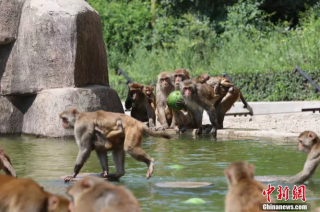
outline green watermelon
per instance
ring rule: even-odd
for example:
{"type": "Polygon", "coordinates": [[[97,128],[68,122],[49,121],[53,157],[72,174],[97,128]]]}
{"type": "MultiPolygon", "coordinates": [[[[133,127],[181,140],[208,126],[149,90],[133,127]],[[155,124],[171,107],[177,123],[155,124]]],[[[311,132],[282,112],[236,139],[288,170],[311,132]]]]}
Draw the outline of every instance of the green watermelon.
{"type": "Polygon", "coordinates": [[[180,106],[180,107],[176,104],[179,100],[183,100],[183,98],[180,92],[181,91],[174,91],[170,93],[167,100],[168,101],[168,105],[171,109],[175,110],[179,110],[183,109],[183,106],[180,106]]]}

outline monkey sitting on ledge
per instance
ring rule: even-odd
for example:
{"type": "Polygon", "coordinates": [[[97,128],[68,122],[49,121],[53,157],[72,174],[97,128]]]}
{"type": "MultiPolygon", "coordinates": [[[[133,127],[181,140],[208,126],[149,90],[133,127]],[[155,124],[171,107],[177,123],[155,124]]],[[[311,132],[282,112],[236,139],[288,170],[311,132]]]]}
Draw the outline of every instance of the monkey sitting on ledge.
{"type": "Polygon", "coordinates": [[[304,165],[304,167],[302,171],[287,180],[287,183],[303,183],[309,179],[314,173],[316,169],[320,162],[320,140],[316,133],[315,133],[311,131],[305,131],[300,134],[298,138],[299,142],[299,147],[298,145],[299,150],[308,153],[307,159],[304,165]]]}

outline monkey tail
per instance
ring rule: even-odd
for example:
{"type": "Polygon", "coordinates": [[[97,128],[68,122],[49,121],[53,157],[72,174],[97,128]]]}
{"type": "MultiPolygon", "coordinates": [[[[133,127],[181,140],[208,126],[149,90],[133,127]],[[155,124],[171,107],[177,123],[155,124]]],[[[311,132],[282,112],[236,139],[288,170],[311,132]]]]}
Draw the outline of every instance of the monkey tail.
{"type": "Polygon", "coordinates": [[[158,137],[162,137],[168,139],[172,138],[171,137],[170,135],[163,131],[155,131],[150,129],[144,124],[142,124],[143,128],[143,131],[149,135],[151,136],[158,137]]]}
{"type": "Polygon", "coordinates": [[[244,108],[247,108],[249,110],[251,117],[253,114],[253,110],[252,109],[246,101],[243,96],[240,90],[239,89],[240,97],[240,98],[244,105],[244,108]]]}
{"type": "Polygon", "coordinates": [[[0,155],[0,159],[2,160],[4,167],[4,169],[5,173],[14,177],[17,177],[16,173],[13,167],[12,168],[12,164],[8,161],[6,157],[2,155],[0,155]]]}

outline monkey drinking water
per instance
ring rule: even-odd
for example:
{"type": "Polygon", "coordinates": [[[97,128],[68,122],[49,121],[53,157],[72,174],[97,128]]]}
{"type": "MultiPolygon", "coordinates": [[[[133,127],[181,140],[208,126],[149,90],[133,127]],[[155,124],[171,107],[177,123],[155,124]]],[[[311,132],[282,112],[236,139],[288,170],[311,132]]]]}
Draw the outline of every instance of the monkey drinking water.
{"type": "Polygon", "coordinates": [[[141,147],[143,133],[146,133],[152,136],[156,136],[169,139],[171,137],[166,133],[160,130],[159,132],[151,130],[143,123],[127,115],[119,113],[106,112],[101,110],[93,112],[79,112],[77,108],[71,107],[61,113],[60,116],[63,128],[74,128],[75,137],[79,150],[74,169],[74,173],[64,179],[66,182],[76,177],[84,164],[90,156],[91,151],[95,150],[103,169],[103,172],[107,174],[108,179],[115,180],[124,175],[125,152],[129,153],[134,158],[139,161],[146,163],[148,167],[146,178],[150,178],[153,172],[154,161],[141,147]],[[108,170],[107,151],[112,150],[113,158],[116,168],[116,174],[109,174],[108,170]],[[107,136],[103,135],[99,132],[95,131],[95,129],[102,131],[110,131],[107,136]],[[118,130],[119,119],[122,123],[122,129],[118,130]],[[116,129],[111,131],[110,129],[116,129]]]}

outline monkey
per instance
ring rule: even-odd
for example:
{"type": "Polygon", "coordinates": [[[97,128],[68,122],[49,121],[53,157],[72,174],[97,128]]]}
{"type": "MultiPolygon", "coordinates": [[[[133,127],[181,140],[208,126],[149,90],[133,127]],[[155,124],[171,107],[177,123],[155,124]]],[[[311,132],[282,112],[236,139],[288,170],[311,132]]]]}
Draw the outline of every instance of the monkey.
{"type": "MultiPolygon", "coordinates": [[[[133,98],[131,93],[130,90],[129,85],[128,87],[128,92],[127,97],[125,101],[125,108],[126,110],[130,110],[132,107],[133,98]]],[[[129,83],[130,82],[126,83],[129,84],[129,83]]]]}
{"type": "Polygon", "coordinates": [[[158,120],[160,122],[162,130],[169,129],[174,129],[175,127],[175,120],[173,117],[173,113],[172,109],[169,108],[167,104],[167,99],[170,93],[174,91],[175,90],[173,74],[169,72],[162,72],[158,75],[157,79],[156,90],[156,108],[158,120]]]}
{"type": "MultiPolygon", "coordinates": [[[[175,124],[176,124],[178,128],[176,129],[177,133],[182,133],[188,129],[190,129],[199,128],[197,120],[194,116],[194,114],[196,113],[188,111],[192,108],[185,107],[185,108],[179,111],[180,110],[173,110],[174,120],[175,118],[175,124]]],[[[175,90],[181,91],[180,90],[180,82],[182,82],[185,80],[190,79],[189,70],[180,68],[175,70],[174,69],[174,74],[175,90]]],[[[177,104],[185,105],[185,101],[181,101],[177,104]]],[[[202,115],[203,111],[203,110],[199,108],[202,115]]]]}
{"type": "Polygon", "coordinates": [[[14,177],[17,177],[16,173],[12,165],[10,157],[8,155],[0,145],[0,170],[2,170],[8,175],[10,175],[14,177]]]}
{"type": "MultiPolygon", "coordinates": [[[[94,130],[107,137],[108,135],[111,131],[116,131],[112,133],[115,134],[119,134],[124,132],[123,128],[122,121],[121,119],[118,119],[116,123],[116,126],[112,128],[108,129],[101,129],[97,126],[95,126],[94,130]]],[[[96,142],[96,150],[100,149],[98,146],[102,147],[102,151],[105,149],[112,149],[112,143],[110,142],[106,139],[107,140],[103,140],[103,142],[96,142]]],[[[102,174],[105,178],[108,174],[108,162],[106,159],[106,164],[107,168],[106,169],[102,174]]]]}
{"type": "Polygon", "coordinates": [[[69,206],[71,212],[94,212],[98,211],[101,212],[105,211],[128,212],[141,212],[140,206],[138,201],[132,193],[123,186],[117,186],[100,178],[92,176],[87,176],[82,179],[78,181],[71,186],[67,189],[67,193],[72,199],[69,206]]]}
{"type": "MultiPolygon", "coordinates": [[[[259,203],[266,203],[266,198],[263,194],[263,190],[264,190],[268,187],[258,181],[254,180],[254,165],[250,164],[245,161],[238,162],[234,162],[230,164],[224,172],[228,183],[228,191],[225,197],[225,212],[242,212],[247,211],[254,212],[258,212],[260,211],[259,207],[259,203]]],[[[271,199],[272,203],[274,201],[271,199]]]]}
{"type": "Polygon", "coordinates": [[[155,87],[153,86],[145,85],[143,89],[144,94],[147,96],[148,101],[150,104],[154,112],[156,109],[156,98],[153,92],[154,92],[155,87]]]}
{"type": "Polygon", "coordinates": [[[193,113],[197,123],[198,128],[197,133],[199,136],[202,132],[202,117],[203,117],[202,113],[203,109],[207,112],[211,123],[212,127],[211,133],[213,137],[216,137],[217,129],[219,125],[216,115],[216,111],[214,106],[216,102],[220,97],[214,93],[214,88],[207,84],[202,84],[198,83],[198,84],[189,79],[184,81],[180,82],[180,88],[181,94],[189,110],[193,113]]]}
{"type": "Polygon", "coordinates": [[[64,197],[58,195],[54,195],[45,191],[44,191],[43,187],[36,183],[34,180],[25,178],[16,178],[11,176],[5,175],[0,174],[0,211],[6,212],[4,211],[13,212],[17,211],[22,212],[68,212],[69,200],[64,197]]]}
{"type": "Polygon", "coordinates": [[[298,138],[299,142],[299,147],[298,145],[299,150],[303,152],[308,153],[307,159],[304,165],[303,170],[294,176],[289,178],[286,183],[292,183],[290,184],[299,183],[303,183],[309,179],[311,178],[320,162],[320,140],[316,133],[312,131],[305,131],[300,134],[298,138]]]}
{"type": "Polygon", "coordinates": [[[223,129],[223,123],[225,115],[231,108],[238,99],[240,98],[244,105],[244,109],[245,108],[249,109],[250,115],[253,115],[253,111],[252,109],[246,101],[243,96],[240,90],[231,83],[227,78],[219,76],[212,77],[208,74],[202,74],[198,77],[198,81],[203,84],[205,83],[208,84],[214,88],[215,93],[220,95],[220,99],[217,102],[215,106],[217,111],[219,125],[219,129],[223,129]]]}
{"type": "Polygon", "coordinates": [[[133,100],[132,105],[131,116],[136,119],[142,122],[147,121],[148,121],[149,127],[149,128],[154,129],[155,129],[156,119],[155,111],[152,109],[151,105],[148,100],[147,96],[145,95],[143,91],[144,85],[134,82],[135,83],[130,83],[128,84],[133,100]]]}
{"type": "Polygon", "coordinates": [[[170,140],[170,135],[164,132],[150,130],[146,125],[130,116],[124,114],[118,113],[107,112],[100,110],[93,112],[79,112],[77,108],[73,107],[69,107],[58,116],[62,119],[62,126],[67,129],[74,128],[75,139],[79,149],[78,155],[74,167],[74,173],[66,177],[63,181],[67,182],[76,177],[84,164],[90,156],[92,150],[95,150],[101,164],[103,171],[108,176],[104,176],[111,180],[118,180],[124,173],[125,154],[126,152],[138,161],[146,163],[148,168],[146,178],[149,179],[153,173],[154,159],[149,156],[142,148],[141,145],[143,133],[147,133],[148,135],[162,137],[170,140]],[[113,158],[116,168],[116,174],[108,174],[108,164],[106,151],[113,150],[113,158]],[[108,133],[107,137],[94,130],[97,126],[102,131],[108,131],[116,125],[120,118],[122,120],[123,132],[120,130],[114,130],[108,133]],[[106,142],[110,142],[112,148],[108,149],[107,146],[102,144],[106,142]],[[119,138],[118,140],[113,138],[119,138]]]}

